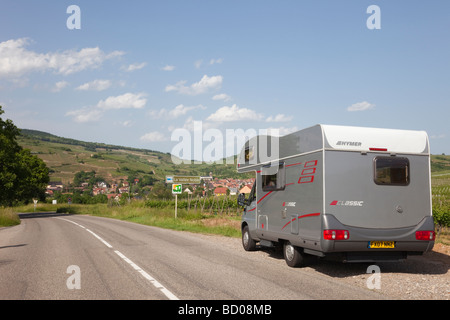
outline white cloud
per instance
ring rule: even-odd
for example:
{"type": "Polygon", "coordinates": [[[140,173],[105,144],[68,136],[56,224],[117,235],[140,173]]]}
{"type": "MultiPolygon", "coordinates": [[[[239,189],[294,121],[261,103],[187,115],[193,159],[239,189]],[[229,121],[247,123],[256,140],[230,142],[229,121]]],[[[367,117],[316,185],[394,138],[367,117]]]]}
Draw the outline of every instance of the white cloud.
{"type": "Polygon", "coordinates": [[[294,118],[291,116],[286,116],[283,114],[279,114],[275,116],[269,116],[266,120],[266,122],[288,122],[292,120],[294,118]]]}
{"type": "Polygon", "coordinates": [[[65,116],[72,116],[75,122],[82,123],[90,122],[94,122],[99,120],[103,113],[101,110],[86,107],[81,109],[67,112],[65,116]]]}
{"type": "Polygon", "coordinates": [[[224,93],[220,94],[218,94],[213,96],[212,99],[215,100],[220,100],[227,101],[231,100],[231,97],[228,95],[224,93]]]}
{"type": "MultiPolygon", "coordinates": [[[[213,129],[217,129],[217,123],[213,122],[203,121],[199,120],[195,120],[192,116],[189,116],[185,121],[183,128],[191,132],[198,131],[196,132],[200,132],[203,130],[213,129]]],[[[172,131],[176,129],[174,126],[170,126],[168,130],[172,131]]]]}
{"type": "Polygon", "coordinates": [[[210,65],[217,64],[221,64],[223,62],[223,58],[220,58],[216,59],[211,59],[210,61],[210,65]]]}
{"type": "Polygon", "coordinates": [[[112,84],[113,83],[109,80],[93,80],[95,81],[88,82],[83,84],[76,88],[76,90],[82,90],[86,91],[90,90],[95,91],[102,91],[108,89],[112,84]]]}
{"type": "Polygon", "coordinates": [[[146,134],[140,137],[140,140],[144,142],[158,142],[167,141],[168,139],[168,137],[162,133],[158,131],[155,131],[147,133],[146,134]]]}
{"type": "Polygon", "coordinates": [[[52,92],[59,92],[63,89],[69,85],[70,84],[66,81],[60,81],[54,84],[56,85],[52,88],[52,92]]]}
{"type": "Polygon", "coordinates": [[[129,66],[121,68],[124,70],[128,72],[136,71],[137,70],[143,69],[147,64],[148,63],[144,62],[142,63],[130,64],[129,66]]]}
{"type": "Polygon", "coordinates": [[[185,116],[189,111],[197,109],[201,109],[203,110],[207,108],[202,105],[192,106],[186,106],[182,104],[178,105],[174,108],[170,110],[169,111],[164,108],[163,108],[159,110],[151,110],[147,113],[150,117],[155,118],[159,118],[168,117],[176,118],[181,116],[185,116]]]}
{"type": "Polygon", "coordinates": [[[257,121],[263,119],[263,115],[259,114],[251,109],[243,108],[239,108],[235,103],[232,107],[225,106],[220,108],[214,113],[209,116],[207,120],[211,121],[220,122],[243,121],[257,121]]]}
{"type": "Polygon", "coordinates": [[[175,68],[176,67],[171,65],[167,65],[162,68],[161,69],[161,70],[166,71],[173,71],[175,68]]]}
{"type": "Polygon", "coordinates": [[[159,119],[164,117],[167,116],[167,110],[164,108],[163,108],[159,110],[149,110],[147,113],[148,116],[152,118],[156,118],[159,119]]]}
{"type": "Polygon", "coordinates": [[[103,110],[120,109],[130,109],[132,108],[137,109],[141,109],[146,105],[147,99],[144,98],[145,95],[141,93],[139,94],[128,93],[118,96],[111,96],[104,100],[98,101],[97,107],[103,110]]]}
{"type": "Polygon", "coordinates": [[[18,78],[28,73],[35,72],[43,72],[51,70],[58,74],[67,75],[82,71],[88,69],[98,68],[104,61],[115,57],[123,55],[123,52],[115,51],[107,55],[97,47],[93,48],[84,48],[78,51],[74,50],[67,50],[62,52],[52,53],[39,53],[26,49],[26,46],[30,44],[30,40],[26,38],[19,39],[13,39],[6,41],[0,43],[0,77],[12,79],[18,78]]]}
{"type": "Polygon", "coordinates": [[[133,121],[131,120],[127,120],[120,123],[120,124],[125,127],[131,127],[133,125],[133,121]]]}
{"type": "Polygon", "coordinates": [[[203,62],[204,61],[200,59],[200,60],[195,61],[194,64],[195,68],[199,69],[201,66],[203,62]]]}
{"type": "MultiPolygon", "coordinates": [[[[297,126],[291,127],[290,128],[282,126],[283,127],[274,128],[276,127],[267,128],[266,131],[267,134],[275,136],[282,136],[295,132],[299,130],[297,126]]],[[[264,134],[264,129],[263,132],[264,134]]]]}
{"type": "Polygon", "coordinates": [[[202,94],[207,92],[211,90],[220,88],[222,84],[223,78],[222,76],[215,76],[209,77],[205,74],[200,81],[193,84],[189,86],[185,86],[186,81],[180,81],[174,85],[170,85],[166,86],[165,90],[166,92],[175,91],[181,94],[194,95],[202,94]]]}
{"type": "Polygon", "coordinates": [[[364,101],[362,102],[356,103],[352,105],[347,108],[347,111],[351,112],[358,111],[364,111],[372,109],[375,107],[375,104],[372,104],[366,101],[364,101]]]}
{"type": "Polygon", "coordinates": [[[168,112],[169,116],[173,117],[177,117],[186,115],[189,111],[197,109],[205,109],[207,108],[202,105],[192,106],[184,106],[183,104],[179,104],[181,105],[178,105],[173,109],[168,112]]]}
{"type": "Polygon", "coordinates": [[[76,122],[80,123],[98,121],[104,113],[109,110],[128,109],[140,109],[144,107],[147,101],[144,97],[145,95],[141,93],[139,94],[128,93],[118,96],[111,96],[104,100],[99,101],[96,106],[90,107],[85,107],[81,109],[67,112],[65,116],[72,116],[76,122]]]}

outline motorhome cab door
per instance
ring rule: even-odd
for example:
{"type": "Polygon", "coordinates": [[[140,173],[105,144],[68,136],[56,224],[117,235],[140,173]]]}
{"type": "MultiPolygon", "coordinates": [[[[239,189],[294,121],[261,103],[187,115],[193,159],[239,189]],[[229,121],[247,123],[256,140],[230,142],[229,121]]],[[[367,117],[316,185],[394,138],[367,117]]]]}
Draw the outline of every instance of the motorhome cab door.
{"type": "Polygon", "coordinates": [[[256,189],[257,183],[256,180],[252,187],[251,191],[247,200],[247,204],[245,212],[245,217],[247,221],[250,226],[255,226],[257,220],[256,217],[257,204],[256,189]]]}

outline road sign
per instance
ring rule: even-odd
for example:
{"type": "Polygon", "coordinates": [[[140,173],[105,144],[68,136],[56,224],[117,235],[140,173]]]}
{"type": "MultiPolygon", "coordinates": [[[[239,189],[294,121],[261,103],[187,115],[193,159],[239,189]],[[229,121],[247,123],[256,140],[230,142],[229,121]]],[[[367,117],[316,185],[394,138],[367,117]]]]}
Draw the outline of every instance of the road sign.
{"type": "MultiPolygon", "coordinates": [[[[173,182],[171,183],[180,184],[200,184],[201,178],[200,176],[173,176],[173,182]]],[[[167,177],[166,178],[167,180],[167,177]]]]}
{"type": "Polygon", "coordinates": [[[166,176],[166,183],[173,183],[173,176],[166,176]]]}
{"type": "Polygon", "coordinates": [[[172,187],[172,193],[175,194],[181,194],[182,192],[182,184],[173,184],[172,187]]]}

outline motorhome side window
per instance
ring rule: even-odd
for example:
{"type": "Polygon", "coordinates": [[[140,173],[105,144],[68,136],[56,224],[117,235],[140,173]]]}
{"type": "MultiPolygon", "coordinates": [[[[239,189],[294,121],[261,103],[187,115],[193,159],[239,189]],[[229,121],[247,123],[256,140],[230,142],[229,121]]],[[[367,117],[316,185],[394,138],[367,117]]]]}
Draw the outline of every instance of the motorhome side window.
{"type": "Polygon", "coordinates": [[[375,176],[374,179],[376,184],[381,185],[388,185],[405,186],[409,184],[410,180],[409,174],[410,170],[409,160],[407,158],[387,157],[377,157],[374,159],[375,173],[374,171],[375,176]]]}
{"type": "Polygon", "coordinates": [[[276,167],[269,165],[263,166],[261,171],[262,183],[262,191],[270,191],[285,190],[285,168],[283,162],[276,167]]]}

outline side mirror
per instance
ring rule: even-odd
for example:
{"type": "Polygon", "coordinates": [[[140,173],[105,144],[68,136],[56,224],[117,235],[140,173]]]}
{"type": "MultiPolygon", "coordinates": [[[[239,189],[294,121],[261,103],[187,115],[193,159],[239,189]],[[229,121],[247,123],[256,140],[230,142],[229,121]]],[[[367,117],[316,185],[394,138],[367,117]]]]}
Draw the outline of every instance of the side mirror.
{"type": "Polygon", "coordinates": [[[238,196],[237,201],[238,205],[241,206],[245,206],[246,204],[245,194],[244,193],[240,193],[238,196]]]}

